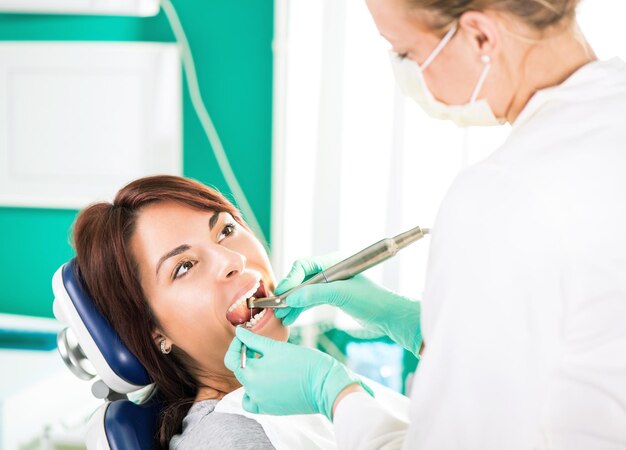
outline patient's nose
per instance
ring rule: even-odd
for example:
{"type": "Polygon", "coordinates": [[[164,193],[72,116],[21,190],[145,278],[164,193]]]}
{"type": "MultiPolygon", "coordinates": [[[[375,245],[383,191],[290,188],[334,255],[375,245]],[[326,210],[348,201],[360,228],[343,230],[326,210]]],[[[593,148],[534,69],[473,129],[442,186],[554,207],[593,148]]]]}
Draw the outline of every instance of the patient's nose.
{"type": "Polygon", "coordinates": [[[247,261],[245,256],[239,253],[219,245],[215,247],[214,255],[212,255],[214,263],[215,272],[218,280],[227,280],[240,274],[244,271],[247,261]]]}

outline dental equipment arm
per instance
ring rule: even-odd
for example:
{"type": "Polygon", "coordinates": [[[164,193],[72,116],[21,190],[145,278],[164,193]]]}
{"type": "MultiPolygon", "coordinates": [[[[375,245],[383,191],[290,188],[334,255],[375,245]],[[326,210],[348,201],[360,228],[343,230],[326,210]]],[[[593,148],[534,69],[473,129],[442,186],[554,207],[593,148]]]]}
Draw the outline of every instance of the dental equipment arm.
{"type": "Polygon", "coordinates": [[[352,276],[389,258],[400,249],[422,238],[428,231],[418,227],[389,240],[384,240],[329,268],[328,257],[300,260],[295,263],[286,278],[282,280],[276,288],[276,292],[283,292],[279,297],[285,297],[286,306],[275,310],[276,317],[280,318],[286,326],[292,324],[302,312],[314,306],[326,304],[338,307],[354,318],[365,328],[388,336],[395,342],[417,356],[422,344],[420,323],[421,305],[418,301],[396,294],[373,282],[363,275],[352,276]],[[338,278],[338,282],[320,283],[325,277],[330,281],[338,278]],[[313,277],[303,283],[309,277],[313,277]]]}
{"type": "Polygon", "coordinates": [[[285,308],[289,306],[285,300],[289,295],[306,286],[321,283],[330,283],[334,281],[346,280],[394,256],[398,251],[415,242],[428,234],[429,230],[416,227],[392,238],[384,239],[364,249],[344,260],[326,269],[321,270],[309,279],[275,297],[261,298],[256,299],[253,297],[248,300],[248,308],[285,308]]]}

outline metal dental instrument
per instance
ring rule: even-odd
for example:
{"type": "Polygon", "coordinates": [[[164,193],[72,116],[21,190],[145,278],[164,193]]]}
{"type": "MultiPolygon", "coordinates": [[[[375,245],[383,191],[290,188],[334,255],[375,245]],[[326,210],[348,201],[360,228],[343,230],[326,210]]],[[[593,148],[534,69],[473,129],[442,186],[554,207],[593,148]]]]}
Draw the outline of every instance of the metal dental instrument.
{"type": "MultiPolygon", "coordinates": [[[[247,354],[247,347],[244,343],[242,346],[241,353],[240,369],[244,369],[246,368],[247,354]]],[[[250,316],[252,320],[252,307],[249,306],[249,303],[248,305],[250,312],[250,316]]],[[[254,300],[254,297],[251,297],[250,300],[254,300]]]]}
{"type": "Polygon", "coordinates": [[[246,367],[247,356],[246,354],[247,350],[247,346],[244,344],[243,343],[241,350],[241,356],[240,367],[241,369],[245,369],[246,367]]]}
{"type": "Polygon", "coordinates": [[[429,233],[429,229],[417,227],[391,238],[384,239],[362,250],[357,253],[317,274],[308,280],[288,291],[278,296],[257,299],[253,298],[247,299],[248,308],[284,308],[288,307],[285,301],[286,297],[295,291],[305,286],[324,282],[329,283],[335,281],[348,279],[394,256],[398,251],[411,244],[417,241],[429,233]]]}
{"type": "MultiPolygon", "coordinates": [[[[384,239],[370,246],[317,274],[300,285],[278,296],[263,298],[249,298],[246,302],[252,316],[252,308],[286,308],[285,298],[294,291],[308,285],[324,282],[328,283],[335,281],[348,279],[394,256],[398,251],[422,238],[429,233],[429,229],[423,229],[416,227],[392,238],[384,239]]],[[[247,354],[246,356],[247,347],[242,344],[241,362],[240,367],[245,370],[247,354]]]]}

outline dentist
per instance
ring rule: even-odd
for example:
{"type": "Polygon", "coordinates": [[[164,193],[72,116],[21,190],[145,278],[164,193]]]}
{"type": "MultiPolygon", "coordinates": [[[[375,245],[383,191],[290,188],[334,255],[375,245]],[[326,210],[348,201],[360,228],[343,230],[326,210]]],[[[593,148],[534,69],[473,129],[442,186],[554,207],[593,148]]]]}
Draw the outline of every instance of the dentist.
{"type": "MultiPolygon", "coordinates": [[[[249,411],[272,414],[322,413],[333,421],[339,448],[492,449],[625,449],[626,437],[626,64],[618,58],[599,62],[575,22],[576,0],[365,0],[380,32],[391,44],[394,72],[401,88],[435,118],[452,120],[460,126],[512,124],[512,133],[502,147],[485,160],[463,171],[448,190],[433,227],[426,283],[422,303],[390,292],[363,277],[304,288],[286,298],[290,308],[275,313],[288,325],[305,309],[321,304],[337,305],[368,328],[379,330],[421,358],[411,393],[410,423],[405,423],[378,404],[364,383],[337,361],[319,351],[270,340],[239,328],[224,361],[245,387],[244,407],[249,411]],[[242,343],[259,354],[243,371],[239,366],[242,343]]],[[[275,291],[283,292],[331,264],[322,258],[298,261],[275,291]]]]}

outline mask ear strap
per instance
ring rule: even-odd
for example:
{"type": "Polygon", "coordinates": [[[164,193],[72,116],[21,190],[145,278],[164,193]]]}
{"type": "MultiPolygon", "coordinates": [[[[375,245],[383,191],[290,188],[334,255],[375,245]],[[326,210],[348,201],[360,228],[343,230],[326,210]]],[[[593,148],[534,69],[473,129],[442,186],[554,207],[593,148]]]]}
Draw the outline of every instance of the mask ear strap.
{"type": "Polygon", "coordinates": [[[470,100],[470,103],[474,103],[476,101],[482,87],[485,81],[491,67],[491,58],[487,55],[482,55],[480,60],[484,63],[484,67],[470,100]]]}
{"type": "Polygon", "coordinates": [[[455,24],[446,34],[431,53],[422,64],[419,69],[423,72],[432,62],[445,46],[453,37],[457,30],[457,25],[455,24]]]}

